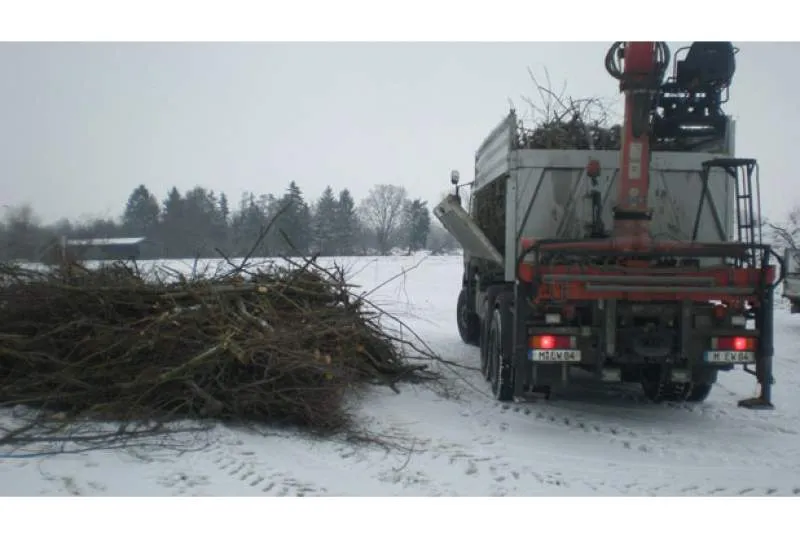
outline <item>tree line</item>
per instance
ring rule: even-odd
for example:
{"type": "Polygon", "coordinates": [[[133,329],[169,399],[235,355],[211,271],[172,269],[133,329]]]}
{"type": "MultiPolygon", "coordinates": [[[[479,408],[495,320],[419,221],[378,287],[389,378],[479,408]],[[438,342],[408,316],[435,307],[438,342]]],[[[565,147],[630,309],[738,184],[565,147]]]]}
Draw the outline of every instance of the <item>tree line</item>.
{"type": "Polygon", "coordinates": [[[458,248],[456,242],[438,223],[433,223],[427,201],[410,197],[403,186],[383,184],[374,186],[358,205],[347,188],[335,191],[329,185],[316,201],[307,201],[299,185],[292,180],[282,195],[245,193],[233,207],[226,194],[199,186],[184,192],[173,186],[162,200],[143,184],[132,190],[119,219],[96,219],[81,223],[65,220],[49,225],[40,224],[31,206],[6,208],[0,230],[0,256],[4,259],[40,260],[63,237],[74,239],[132,237],[147,237],[141,252],[141,258],[219,257],[221,253],[232,258],[248,254],[257,257],[316,253],[323,256],[384,255],[398,249],[409,252],[425,249],[444,253],[458,248]]]}

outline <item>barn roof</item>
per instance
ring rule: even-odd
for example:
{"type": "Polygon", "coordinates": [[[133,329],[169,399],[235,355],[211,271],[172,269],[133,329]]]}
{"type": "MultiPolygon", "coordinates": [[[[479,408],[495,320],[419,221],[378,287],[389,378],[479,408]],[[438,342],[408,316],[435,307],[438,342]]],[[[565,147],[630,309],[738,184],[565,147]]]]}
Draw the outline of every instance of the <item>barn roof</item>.
{"type": "Polygon", "coordinates": [[[69,239],[65,242],[67,246],[94,246],[98,247],[109,246],[131,246],[140,244],[147,239],[144,237],[128,237],[126,238],[106,238],[84,239],[69,239]]]}

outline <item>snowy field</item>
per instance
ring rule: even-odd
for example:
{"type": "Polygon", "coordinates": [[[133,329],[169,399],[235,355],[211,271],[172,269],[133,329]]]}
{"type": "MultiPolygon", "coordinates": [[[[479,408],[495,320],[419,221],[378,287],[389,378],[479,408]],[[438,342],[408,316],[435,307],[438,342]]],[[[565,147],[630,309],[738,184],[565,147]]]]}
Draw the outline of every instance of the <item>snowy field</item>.
{"type": "MultiPolygon", "coordinates": [[[[73,495],[148,496],[192,495],[249,496],[513,495],[522,496],[661,495],[800,496],[800,403],[795,398],[800,389],[800,317],[777,310],[774,402],[777,409],[769,413],[739,409],[735,402],[756,393],[755,379],[741,371],[725,372],[706,403],[689,407],[645,404],[637,387],[616,387],[582,384],[554,396],[550,401],[502,406],[488,397],[488,386],[477,373],[464,371],[457,398],[443,398],[424,388],[405,386],[399,394],[377,387],[358,409],[363,425],[375,433],[398,437],[402,447],[388,450],[340,441],[315,441],[287,431],[269,430],[259,433],[220,426],[212,430],[208,447],[183,454],[167,450],[97,451],[73,455],[37,456],[0,448],[0,496],[73,495]]],[[[425,257],[417,268],[380,288],[371,299],[403,317],[442,357],[477,366],[479,349],[462,344],[455,326],[455,305],[461,278],[461,257],[425,257]]],[[[381,258],[349,258],[337,260],[353,273],[352,281],[368,291],[419,262],[422,256],[381,258]]]]}

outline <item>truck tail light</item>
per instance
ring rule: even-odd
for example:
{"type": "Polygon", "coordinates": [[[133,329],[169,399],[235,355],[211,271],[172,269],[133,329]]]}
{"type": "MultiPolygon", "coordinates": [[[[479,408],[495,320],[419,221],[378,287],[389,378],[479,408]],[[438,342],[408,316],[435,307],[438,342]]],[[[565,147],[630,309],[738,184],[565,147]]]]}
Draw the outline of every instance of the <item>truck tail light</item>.
{"type": "Polygon", "coordinates": [[[569,336],[545,335],[537,335],[530,338],[529,346],[534,349],[539,350],[566,349],[575,349],[575,337],[569,336]]]}
{"type": "Polygon", "coordinates": [[[756,338],[750,337],[737,336],[735,337],[720,337],[712,339],[712,348],[717,350],[734,351],[756,351],[756,338]]]}

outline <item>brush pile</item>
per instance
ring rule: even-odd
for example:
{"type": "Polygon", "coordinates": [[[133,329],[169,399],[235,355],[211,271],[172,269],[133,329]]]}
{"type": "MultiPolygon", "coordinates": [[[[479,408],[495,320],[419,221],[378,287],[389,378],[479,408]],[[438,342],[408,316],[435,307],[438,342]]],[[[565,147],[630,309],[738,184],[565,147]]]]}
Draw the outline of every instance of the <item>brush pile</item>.
{"type": "Polygon", "coordinates": [[[381,329],[374,306],[352,295],[340,269],[324,269],[310,259],[306,264],[262,269],[247,275],[155,282],[124,264],[91,270],[72,264],[45,270],[30,270],[11,265],[0,265],[0,407],[21,404],[57,412],[65,419],[128,421],[184,418],[286,423],[322,431],[340,429],[346,422],[345,393],[368,381],[392,384],[401,380],[435,378],[418,360],[426,358],[420,349],[413,358],[403,355],[398,339],[381,329]]]}

